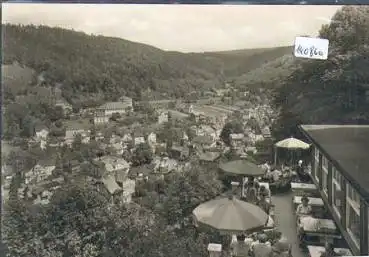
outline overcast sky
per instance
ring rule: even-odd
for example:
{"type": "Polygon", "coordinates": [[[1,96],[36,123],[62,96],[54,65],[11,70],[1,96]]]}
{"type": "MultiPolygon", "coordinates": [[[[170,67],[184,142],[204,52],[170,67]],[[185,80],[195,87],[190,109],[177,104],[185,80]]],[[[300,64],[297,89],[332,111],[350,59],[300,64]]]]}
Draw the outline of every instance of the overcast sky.
{"type": "Polygon", "coordinates": [[[292,45],[295,37],[301,35],[316,35],[322,24],[327,23],[340,6],[264,6],[236,5],[232,6],[218,5],[206,5],[202,6],[196,5],[91,5],[69,4],[3,4],[3,23],[38,24],[68,28],[95,34],[118,37],[155,46],[165,50],[188,52],[214,51],[251,48],[257,48],[292,45]]]}

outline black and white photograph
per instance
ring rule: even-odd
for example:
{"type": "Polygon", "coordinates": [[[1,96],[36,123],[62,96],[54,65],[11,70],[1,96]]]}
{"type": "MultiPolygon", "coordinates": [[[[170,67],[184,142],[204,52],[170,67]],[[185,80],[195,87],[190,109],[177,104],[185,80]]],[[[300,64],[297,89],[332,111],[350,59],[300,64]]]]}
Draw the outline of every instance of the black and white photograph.
{"type": "Polygon", "coordinates": [[[13,257],[306,257],[369,256],[369,6],[344,6],[182,5],[146,5],[18,4],[4,3],[2,7],[2,177],[1,181],[2,217],[2,256],[13,257]]]}

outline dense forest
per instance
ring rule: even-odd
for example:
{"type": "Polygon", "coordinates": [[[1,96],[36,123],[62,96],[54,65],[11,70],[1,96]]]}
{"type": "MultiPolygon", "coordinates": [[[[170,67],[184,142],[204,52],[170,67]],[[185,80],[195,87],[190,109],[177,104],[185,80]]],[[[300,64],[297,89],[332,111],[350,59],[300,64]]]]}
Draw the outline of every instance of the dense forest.
{"type": "Polygon", "coordinates": [[[330,47],[328,60],[323,61],[311,60],[301,62],[297,68],[282,81],[281,86],[275,90],[275,105],[281,109],[281,116],[274,126],[275,136],[279,138],[297,133],[296,124],[306,123],[311,124],[369,124],[369,73],[368,69],[369,63],[369,8],[364,6],[357,7],[346,6],[335,14],[330,24],[322,27],[320,31],[320,37],[329,39],[330,47]]]}
{"type": "Polygon", "coordinates": [[[4,39],[3,48],[3,64],[10,64],[15,61],[33,69],[39,74],[45,74],[46,83],[52,84],[61,83],[64,97],[71,103],[85,100],[91,97],[98,99],[111,100],[123,94],[139,99],[144,91],[150,90],[159,94],[152,94],[155,96],[183,98],[193,91],[204,91],[223,86],[228,76],[237,76],[258,67],[264,63],[277,58],[289,51],[290,47],[283,47],[275,49],[245,50],[238,54],[226,53],[186,54],[177,52],[163,51],[154,47],[117,38],[90,35],[80,32],[58,28],[53,28],[42,26],[24,26],[3,24],[4,39]]]}
{"type": "Polygon", "coordinates": [[[88,35],[84,33],[58,28],[53,28],[42,26],[29,26],[3,25],[4,41],[3,45],[4,49],[3,63],[7,64],[17,61],[21,64],[34,69],[39,73],[44,73],[46,82],[52,84],[59,83],[63,84],[63,95],[71,102],[79,100],[80,96],[91,96],[109,99],[125,94],[134,97],[140,97],[141,92],[147,89],[156,90],[178,97],[184,96],[188,90],[199,88],[211,80],[214,85],[219,84],[221,77],[215,74],[219,74],[220,64],[214,61],[195,57],[189,58],[184,54],[172,52],[165,52],[159,49],[146,45],[130,42],[122,39],[88,35]]]}

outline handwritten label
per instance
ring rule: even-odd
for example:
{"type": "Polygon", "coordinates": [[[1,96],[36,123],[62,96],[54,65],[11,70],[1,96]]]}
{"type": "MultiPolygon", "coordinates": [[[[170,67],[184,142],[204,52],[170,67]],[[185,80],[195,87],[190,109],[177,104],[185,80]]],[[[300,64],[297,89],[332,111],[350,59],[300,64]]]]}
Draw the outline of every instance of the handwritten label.
{"type": "Polygon", "coordinates": [[[328,58],[328,54],[329,40],[325,39],[318,38],[302,37],[296,37],[295,42],[295,46],[294,53],[295,57],[303,58],[316,59],[325,60],[328,58]]]}

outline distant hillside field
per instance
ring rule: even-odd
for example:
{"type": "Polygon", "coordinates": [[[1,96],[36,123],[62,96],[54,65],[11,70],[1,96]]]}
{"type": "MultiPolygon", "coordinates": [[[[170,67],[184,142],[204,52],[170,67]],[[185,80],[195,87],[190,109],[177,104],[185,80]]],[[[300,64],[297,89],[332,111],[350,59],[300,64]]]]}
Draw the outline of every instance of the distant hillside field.
{"type": "Polygon", "coordinates": [[[258,68],[262,66],[283,56],[292,54],[292,46],[285,46],[283,47],[269,48],[253,49],[249,49],[229,51],[218,52],[208,53],[204,53],[205,56],[214,57],[221,60],[225,64],[224,69],[224,74],[228,77],[236,77],[258,68]]]}

